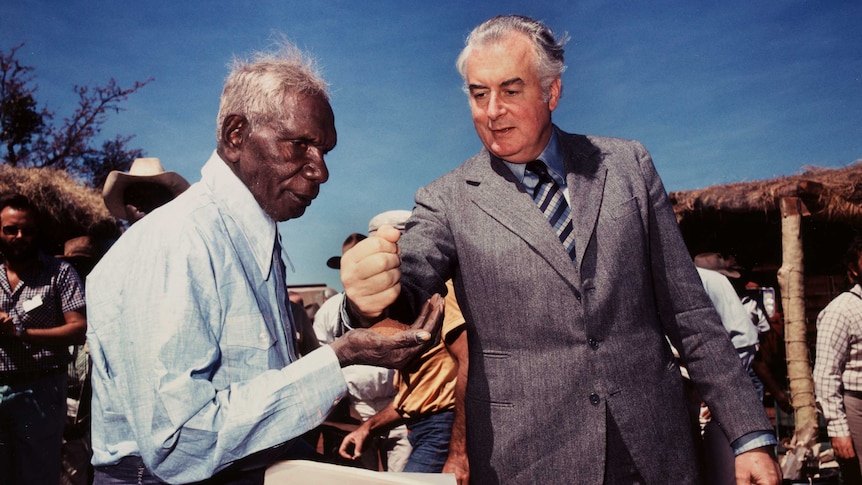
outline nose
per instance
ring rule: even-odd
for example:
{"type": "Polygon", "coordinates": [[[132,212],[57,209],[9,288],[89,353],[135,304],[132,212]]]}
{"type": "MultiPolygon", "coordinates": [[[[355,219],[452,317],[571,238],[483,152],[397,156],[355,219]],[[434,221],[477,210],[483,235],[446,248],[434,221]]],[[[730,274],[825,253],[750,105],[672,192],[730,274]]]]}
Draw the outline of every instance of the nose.
{"type": "Polygon", "coordinates": [[[304,175],[310,180],[317,182],[318,184],[322,184],[328,181],[329,173],[323,156],[319,156],[309,163],[304,166],[304,175]]]}
{"type": "Polygon", "coordinates": [[[486,111],[488,116],[490,120],[495,120],[499,118],[505,114],[506,110],[505,106],[498,94],[491,92],[486,111]]]}

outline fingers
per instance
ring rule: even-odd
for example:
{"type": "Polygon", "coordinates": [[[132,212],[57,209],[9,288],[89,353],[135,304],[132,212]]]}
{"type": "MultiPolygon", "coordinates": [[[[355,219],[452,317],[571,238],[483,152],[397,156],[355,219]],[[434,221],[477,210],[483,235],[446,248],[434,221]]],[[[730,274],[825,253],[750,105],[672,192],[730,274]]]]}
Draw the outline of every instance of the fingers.
{"type": "Polygon", "coordinates": [[[439,322],[442,318],[444,310],[445,300],[438,294],[434,294],[423,306],[422,314],[420,314],[420,319],[422,319],[422,328],[432,334],[439,322]]]}
{"type": "Polygon", "coordinates": [[[438,341],[440,332],[445,300],[438,294],[435,294],[425,302],[419,315],[412,325],[410,330],[405,330],[401,335],[401,341],[404,347],[411,347],[428,343],[432,344],[438,341]]]}
{"type": "Polygon", "coordinates": [[[428,333],[428,339],[436,342],[441,328],[442,317],[444,312],[445,300],[439,294],[435,294],[423,304],[422,310],[417,318],[411,328],[415,330],[423,331],[428,333]]]}
{"type": "Polygon", "coordinates": [[[382,225],[375,234],[375,238],[376,237],[382,238],[390,242],[395,243],[399,240],[401,236],[401,232],[397,229],[392,226],[388,225],[382,225]]]}
{"type": "Polygon", "coordinates": [[[343,457],[349,459],[355,459],[361,456],[361,450],[362,440],[357,438],[352,432],[344,438],[339,448],[339,454],[343,457]],[[349,448],[353,445],[354,451],[352,454],[349,452],[349,448]]]}
{"type": "Polygon", "coordinates": [[[341,261],[341,278],[345,289],[345,293],[358,311],[368,317],[376,317],[395,300],[400,292],[401,263],[397,241],[401,233],[393,228],[385,226],[378,231],[378,236],[368,238],[358,243],[344,254],[341,261]],[[387,228],[392,231],[383,230],[387,228]]]}

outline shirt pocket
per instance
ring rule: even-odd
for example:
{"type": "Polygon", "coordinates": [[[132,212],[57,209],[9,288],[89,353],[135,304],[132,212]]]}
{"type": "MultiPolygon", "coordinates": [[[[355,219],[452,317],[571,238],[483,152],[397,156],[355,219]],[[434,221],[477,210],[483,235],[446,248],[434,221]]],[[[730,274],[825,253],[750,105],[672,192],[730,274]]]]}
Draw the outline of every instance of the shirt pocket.
{"type": "Polygon", "coordinates": [[[264,316],[259,314],[255,315],[233,316],[227,318],[225,322],[220,343],[221,353],[221,370],[228,373],[229,381],[245,380],[252,378],[264,370],[268,370],[276,340],[265,324],[264,316]]]}

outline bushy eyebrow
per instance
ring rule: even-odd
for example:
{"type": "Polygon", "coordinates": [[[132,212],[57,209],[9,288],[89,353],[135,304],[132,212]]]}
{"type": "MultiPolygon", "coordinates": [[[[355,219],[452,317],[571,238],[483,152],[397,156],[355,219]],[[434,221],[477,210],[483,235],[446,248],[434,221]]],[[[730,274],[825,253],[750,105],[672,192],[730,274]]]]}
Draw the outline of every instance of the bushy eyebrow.
{"type": "MultiPolygon", "coordinates": [[[[519,77],[515,77],[504,81],[499,86],[503,88],[508,88],[518,84],[520,86],[524,84],[523,79],[519,77]]],[[[470,91],[485,89],[489,89],[487,87],[482,85],[476,84],[470,84],[468,87],[470,91]]]]}

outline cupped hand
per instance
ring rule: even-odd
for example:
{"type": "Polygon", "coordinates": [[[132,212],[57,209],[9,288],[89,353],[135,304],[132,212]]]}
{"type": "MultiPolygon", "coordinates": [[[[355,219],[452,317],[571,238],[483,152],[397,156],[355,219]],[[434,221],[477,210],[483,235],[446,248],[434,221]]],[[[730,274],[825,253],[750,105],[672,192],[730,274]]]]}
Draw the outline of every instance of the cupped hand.
{"type": "Polygon", "coordinates": [[[410,328],[392,335],[384,335],[370,329],[353,329],[331,344],[342,367],[349,365],[360,364],[399,369],[404,367],[439,341],[444,307],[444,300],[439,294],[435,294],[424,304],[421,312],[410,328]]]}

